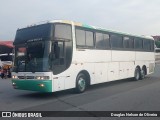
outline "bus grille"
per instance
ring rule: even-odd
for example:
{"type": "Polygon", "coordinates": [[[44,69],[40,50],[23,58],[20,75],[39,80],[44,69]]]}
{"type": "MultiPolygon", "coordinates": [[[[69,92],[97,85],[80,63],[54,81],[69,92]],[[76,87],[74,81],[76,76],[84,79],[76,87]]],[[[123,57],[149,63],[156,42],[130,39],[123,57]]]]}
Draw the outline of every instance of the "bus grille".
{"type": "Polygon", "coordinates": [[[18,76],[19,79],[34,79],[36,77],[32,76],[18,76]]]}

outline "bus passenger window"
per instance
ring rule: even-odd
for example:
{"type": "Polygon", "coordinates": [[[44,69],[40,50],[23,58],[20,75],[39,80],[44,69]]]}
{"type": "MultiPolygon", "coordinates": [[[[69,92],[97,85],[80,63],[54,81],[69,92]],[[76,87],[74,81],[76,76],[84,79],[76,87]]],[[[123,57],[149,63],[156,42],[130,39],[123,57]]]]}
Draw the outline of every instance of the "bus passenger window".
{"type": "Polygon", "coordinates": [[[139,38],[135,38],[135,42],[134,46],[135,44],[135,49],[138,50],[142,50],[143,46],[143,40],[139,38]]]}
{"type": "Polygon", "coordinates": [[[104,49],[105,48],[104,44],[104,40],[103,35],[102,33],[96,33],[96,48],[100,49],[104,49]]]}
{"type": "Polygon", "coordinates": [[[131,51],[134,47],[134,39],[130,37],[126,37],[128,36],[124,37],[123,38],[123,42],[124,48],[129,49],[131,49],[131,51]]]}
{"type": "Polygon", "coordinates": [[[143,44],[144,48],[143,46],[144,51],[150,51],[151,49],[151,41],[149,40],[143,40],[143,44]]]}
{"type": "Polygon", "coordinates": [[[123,48],[123,43],[122,36],[116,34],[112,34],[110,40],[111,38],[111,45],[114,50],[115,47],[115,49],[119,48],[123,48]]]}
{"type": "Polygon", "coordinates": [[[93,32],[87,31],[86,32],[86,46],[91,47],[95,46],[94,45],[93,38],[93,32]]]}
{"type": "Polygon", "coordinates": [[[85,42],[85,31],[83,30],[76,29],[76,38],[77,46],[83,46],[84,47],[86,43],[85,42]]]}
{"type": "Polygon", "coordinates": [[[129,48],[129,37],[125,37],[123,38],[124,48],[129,48]]]}
{"type": "Polygon", "coordinates": [[[109,34],[103,34],[104,40],[104,44],[106,48],[110,48],[110,39],[109,41],[110,37],[109,34]]]}

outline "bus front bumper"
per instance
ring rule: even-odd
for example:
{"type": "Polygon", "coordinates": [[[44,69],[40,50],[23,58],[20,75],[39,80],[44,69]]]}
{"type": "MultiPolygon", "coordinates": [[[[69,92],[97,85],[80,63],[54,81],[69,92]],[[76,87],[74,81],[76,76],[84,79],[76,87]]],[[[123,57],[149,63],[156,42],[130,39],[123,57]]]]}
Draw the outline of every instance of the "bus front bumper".
{"type": "Polygon", "coordinates": [[[15,89],[28,90],[32,91],[47,92],[52,92],[52,80],[12,80],[12,84],[15,89]]]}

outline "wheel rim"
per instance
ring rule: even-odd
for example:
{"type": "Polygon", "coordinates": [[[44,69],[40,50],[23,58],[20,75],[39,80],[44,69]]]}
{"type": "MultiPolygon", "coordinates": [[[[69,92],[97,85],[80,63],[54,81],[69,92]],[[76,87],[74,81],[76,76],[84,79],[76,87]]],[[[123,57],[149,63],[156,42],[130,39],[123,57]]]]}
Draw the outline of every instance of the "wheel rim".
{"type": "Polygon", "coordinates": [[[145,71],[143,70],[142,69],[141,74],[142,80],[145,76],[145,71]]]}
{"type": "Polygon", "coordinates": [[[136,80],[139,80],[140,76],[138,69],[136,71],[136,80]]]}
{"type": "Polygon", "coordinates": [[[85,79],[81,77],[82,78],[79,78],[78,84],[79,88],[81,91],[85,90],[86,84],[85,79]]]}

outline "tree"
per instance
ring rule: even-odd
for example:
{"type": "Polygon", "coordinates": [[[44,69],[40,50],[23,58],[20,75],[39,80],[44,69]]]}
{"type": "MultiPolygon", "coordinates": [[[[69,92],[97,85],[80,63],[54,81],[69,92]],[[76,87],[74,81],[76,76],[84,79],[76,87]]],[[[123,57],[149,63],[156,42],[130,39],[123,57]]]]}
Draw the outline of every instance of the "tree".
{"type": "Polygon", "coordinates": [[[160,49],[160,41],[155,41],[155,43],[158,49],[159,47],[160,49]]]}

